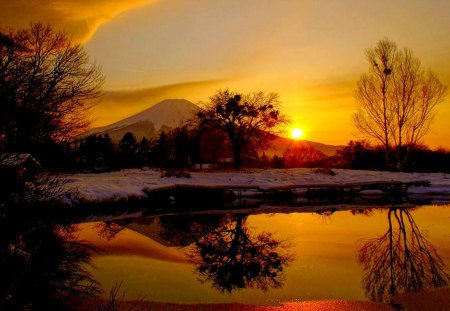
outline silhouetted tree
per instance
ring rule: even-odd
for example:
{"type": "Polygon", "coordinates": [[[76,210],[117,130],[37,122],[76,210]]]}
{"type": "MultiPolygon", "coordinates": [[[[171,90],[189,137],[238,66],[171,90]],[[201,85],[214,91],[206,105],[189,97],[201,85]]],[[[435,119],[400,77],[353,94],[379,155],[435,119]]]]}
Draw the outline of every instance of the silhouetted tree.
{"type": "Polygon", "coordinates": [[[304,166],[308,162],[318,161],[324,159],[326,156],[321,152],[310,146],[306,146],[299,144],[295,144],[287,149],[283,155],[285,166],[291,168],[304,166]]]}
{"type": "Polygon", "coordinates": [[[200,132],[200,148],[201,162],[212,163],[219,163],[221,160],[232,157],[231,146],[228,139],[226,134],[222,130],[218,129],[209,129],[200,132]]]}
{"type": "Polygon", "coordinates": [[[31,211],[23,212],[22,206],[16,206],[9,211],[0,215],[0,310],[65,310],[65,303],[68,298],[78,296],[96,297],[100,292],[100,287],[89,272],[90,258],[95,249],[88,244],[77,240],[74,227],[59,223],[49,216],[39,218],[29,215],[31,211]]]}
{"type": "Polygon", "coordinates": [[[143,166],[150,165],[151,146],[151,142],[145,137],[143,137],[137,148],[136,152],[137,160],[139,166],[143,166]]]}
{"type": "Polygon", "coordinates": [[[222,130],[227,136],[231,144],[235,167],[238,168],[242,165],[242,152],[244,147],[250,144],[255,148],[262,147],[276,130],[287,123],[287,118],[280,113],[278,95],[275,93],[268,93],[260,92],[244,95],[232,92],[228,90],[222,90],[210,98],[210,102],[198,111],[195,116],[195,121],[201,129],[206,128],[214,128],[222,130]]]}
{"type": "Polygon", "coordinates": [[[260,166],[264,168],[265,167],[266,167],[270,166],[270,162],[269,159],[265,153],[263,151],[263,154],[261,156],[259,160],[260,164],[260,166]]]}
{"type": "Polygon", "coordinates": [[[152,148],[151,153],[151,157],[153,165],[160,167],[162,167],[167,166],[169,159],[169,142],[167,134],[163,131],[162,131],[159,136],[152,148]]]}
{"type": "Polygon", "coordinates": [[[258,234],[253,234],[246,224],[246,215],[219,214],[203,215],[164,216],[159,218],[162,229],[160,236],[171,244],[186,248],[186,252],[191,262],[195,264],[202,281],[211,281],[214,287],[222,291],[230,292],[237,289],[246,288],[256,288],[266,290],[282,286],[282,277],[283,267],[289,264],[293,257],[281,250],[287,247],[287,243],[277,240],[269,233],[265,232],[258,234]]]}
{"type": "Polygon", "coordinates": [[[435,150],[431,150],[425,146],[416,145],[414,148],[409,151],[409,155],[404,164],[403,168],[405,171],[424,172],[439,172],[450,173],[450,152],[442,148],[439,148],[435,150]]]}
{"type": "MultiPolygon", "coordinates": [[[[417,144],[427,133],[436,113],[436,106],[445,100],[446,88],[440,81],[434,73],[423,69],[419,60],[413,55],[412,51],[406,48],[399,50],[394,42],[384,38],[373,48],[366,50],[366,56],[370,66],[368,73],[361,76],[356,89],[357,110],[353,118],[355,126],[363,135],[380,143],[385,147],[387,157],[391,148],[399,149],[405,146],[411,146],[417,144]]],[[[396,157],[396,166],[402,165],[399,153],[396,157]]]]}
{"type": "Polygon", "coordinates": [[[108,241],[109,241],[113,240],[118,233],[119,233],[126,228],[120,225],[115,222],[110,221],[106,221],[104,222],[98,223],[96,226],[98,234],[99,237],[104,238],[108,241]]]}
{"type": "Polygon", "coordinates": [[[130,132],[126,132],[122,138],[119,142],[118,147],[119,154],[121,161],[121,166],[126,168],[135,167],[138,165],[137,160],[137,144],[135,136],[130,132]]]}
{"type": "Polygon", "coordinates": [[[446,286],[450,280],[445,264],[430,241],[424,236],[407,208],[390,208],[388,212],[388,230],[380,237],[364,242],[359,249],[358,258],[363,267],[364,272],[363,283],[367,296],[374,301],[386,301],[391,295],[428,288],[446,286]]]}
{"type": "Polygon", "coordinates": [[[172,166],[179,168],[186,167],[190,167],[194,158],[197,157],[198,159],[199,152],[199,148],[198,139],[195,134],[186,127],[178,127],[171,131],[169,134],[170,143],[172,146],[171,150],[172,166]]]}
{"type": "Polygon", "coordinates": [[[162,230],[159,236],[166,241],[170,242],[170,245],[175,245],[181,247],[185,247],[191,245],[210,232],[221,226],[224,216],[220,214],[201,214],[197,215],[164,216],[159,217],[159,223],[161,224],[162,230]]]}
{"type": "MultiPolygon", "coordinates": [[[[385,160],[385,151],[383,147],[379,146],[372,146],[364,141],[350,141],[343,149],[338,151],[334,165],[337,167],[355,169],[370,169],[383,170],[388,169],[385,160]]],[[[425,146],[421,145],[416,145],[410,148],[408,156],[403,163],[402,170],[410,172],[450,172],[450,152],[444,149],[440,148],[432,150],[425,146]]],[[[391,150],[390,157],[394,156],[393,154],[398,152],[397,150],[391,150]]],[[[400,152],[406,153],[406,147],[402,147],[400,152]]]]}
{"type": "Polygon", "coordinates": [[[277,156],[279,155],[274,155],[271,160],[270,162],[270,166],[273,168],[284,168],[285,166],[285,165],[283,157],[277,156]]]}
{"type": "Polygon", "coordinates": [[[343,168],[356,169],[386,169],[385,154],[385,150],[381,147],[375,147],[371,146],[368,142],[364,141],[351,141],[341,150],[337,151],[337,155],[340,160],[339,166],[343,168]]]}
{"type": "Polygon", "coordinates": [[[279,253],[286,246],[283,242],[273,238],[272,234],[265,232],[253,235],[246,225],[246,215],[226,215],[221,220],[220,224],[198,237],[188,252],[190,259],[197,267],[197,272],[203,281],[211,281],[214,287],[222,291],[232,292],[233,290],[245,288],[255,288],[265,290],[282,287],[282,279],[283,267],[289,263],[291,259],[290,255],[279,253]]]}
{"type": "Polygon", "coordinates": [[[77,151],[77,155],[79,160],[79,169],[96,170],[108,170],[113,169],[117,167],[117,153],[111,139],[108,134],[100,135],[96,135],[94,134],[87,137],[82,141],[81,141],[77,151]]]}
{"type": "Polygon", "coordinates": [[[54,32],[51,27],[40,24],[32,24],[30,28],[1,35],[0,48],[0,139],[4,140],[4,147],[11,150],[40,153],[43,149],[38,147],[50,143],[66,141],[80,134],[85,128],[88,123],[85,117],[90,107],[100,95],[100,89],[103,82],[103,77],[98,66],[89,63],[88,56],[80,45],[73,44],[65,34],[54,32]]]}

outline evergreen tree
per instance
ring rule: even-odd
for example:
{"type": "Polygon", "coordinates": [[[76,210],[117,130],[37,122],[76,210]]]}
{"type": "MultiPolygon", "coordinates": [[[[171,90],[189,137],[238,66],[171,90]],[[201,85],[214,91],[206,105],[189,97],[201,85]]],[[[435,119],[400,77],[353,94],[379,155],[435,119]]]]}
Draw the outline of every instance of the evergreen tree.
{"type": "Polygon", "coordinates": [[[118,147],[119,154],[121,166],[127,168],[136,167],[138,166],[137,155],[137,144],[135,136],[130,132],[126,132],[120,141],[118,147]]]}
{"type": "Polygon", "coordinates": [[[137,159],[137,160],[140,166],[143,166],[150,165],[151,147],[151,142],[145,137],[143,137],[137,148],[137,153],[136,151],[137,159]]]}
{"type": "Polygon", "coordinates": [[[167,135],[164,131],[162,131],[159,136],[152,150],[151,156],[152,162],[155,166],[162,167],[167,166],[167,165],[169,161],[169,141],[167,135]]]}

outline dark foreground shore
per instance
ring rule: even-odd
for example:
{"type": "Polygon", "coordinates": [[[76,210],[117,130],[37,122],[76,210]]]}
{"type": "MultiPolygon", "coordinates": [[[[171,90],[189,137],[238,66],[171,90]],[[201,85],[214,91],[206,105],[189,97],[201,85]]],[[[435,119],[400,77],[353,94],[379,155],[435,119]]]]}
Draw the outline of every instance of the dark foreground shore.
{"type": "MultiPolygon", "coordinates": [[[[391,303],[381,303],[366,301],[344,300],[329,300],[313,301],[289,302],[268,306],[240,304],[185,304],[165,303],[145,301],[124,301],[115,305],[116,310],[138,310],[142,311],[146,310],[157,311],[254,311],[292,311],[296,310],[315,311],[377,311],[400,310],[416,311],[439,310],[450,310],[450,287],[438,288],[423,291],[412,292],[405,294],[400,294],[394,297],[391,303]]],[[[95,309],[99,304],[108,302],[100,300],[90,300],[82,303],[79,311],[86,311],[95,309]]]]}

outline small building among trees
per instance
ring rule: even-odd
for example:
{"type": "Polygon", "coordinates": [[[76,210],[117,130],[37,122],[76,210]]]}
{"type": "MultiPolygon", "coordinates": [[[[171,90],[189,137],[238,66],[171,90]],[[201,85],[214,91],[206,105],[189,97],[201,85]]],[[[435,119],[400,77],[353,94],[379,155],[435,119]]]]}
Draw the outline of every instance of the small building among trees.
{"type": "Polygon", "coordinates": [[[22,191],[26,182],[34,181],[37,173],[40,168],[39,162],[29,153],[0,153],[0,192],[2,196],[6,194],[7,195],[13,193],[18,193],[22,191]]]}

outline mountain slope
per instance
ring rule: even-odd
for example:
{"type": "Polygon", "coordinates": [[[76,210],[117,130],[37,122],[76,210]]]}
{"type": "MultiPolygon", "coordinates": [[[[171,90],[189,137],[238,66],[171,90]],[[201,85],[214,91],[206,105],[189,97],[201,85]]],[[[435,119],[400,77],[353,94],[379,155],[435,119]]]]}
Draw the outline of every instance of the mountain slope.
{"type": "Polygon", "coordinates": [[[193,116],[198,107],[194,104],[184,99],[167,99],[148,108],[139,113],[109,125],[93,129],[89,134],[104,134],[108,133],[111,137],[113,141],[119,141],[126,132],[131,132],[136,136],[138,140],[145,136],[151,138],[157,135],[161,130],[165,130],[177,127],[181,125],[193,116]]]}
{"type": "MultiPolygon", "coordinates": [[[[138,141],[143,137],[152,138],[156,137],[162,130],[166,131],[181,125],[193,116],[199,107],[189,101],[182,99],[167,99],[156,104],[134,115],[109,125],[93,129],[89,134],[109,134],[113,141],[118,142],[126,132],[132,132],[136,137],[138,141]]],[[[345,146],[336,146],[303,140],[297,141],[287,138],[274,135],[269,148],[263,152],[270,157],[274,155],[283,156],[284,152],[290,147],[299,145],[307,147],[312,147],[328,156],[334,155],[336,151],[341,149],[345,146]]]]}
{"type": "Polygon", "coordinates": [[[298,141],[288,138],[276,136],[271,142],[269,148],[264,151],[267,156],[271,157],[274,155],[282,156],[286,150],[293,146],[297,146],[312,147],[317,150],[321,152],[327,156],[331,156],[335,154],[339,150],[343,149],[345,147],[342,145],[331,145],[305,140],[300,140],[298,141]]]}

